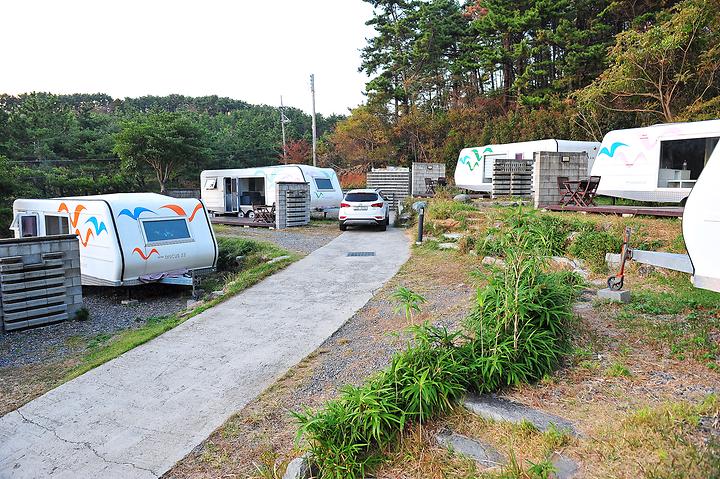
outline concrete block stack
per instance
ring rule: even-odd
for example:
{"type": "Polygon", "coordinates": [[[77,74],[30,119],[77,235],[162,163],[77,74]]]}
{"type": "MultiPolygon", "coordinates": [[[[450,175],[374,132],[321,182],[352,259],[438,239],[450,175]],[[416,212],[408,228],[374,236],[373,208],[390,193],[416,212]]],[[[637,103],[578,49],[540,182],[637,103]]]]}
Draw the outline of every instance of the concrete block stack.
{"type": "Polygon", "coordinates": [[[441,177],[446,178],[446,172],[445,165],[441,163],[428,163],[414,162],[412,165],[412,196],[423,195],[426,193],[425,179],[430,178],[436,181],[441,177]]]}
{"type": "Polygon", "coordinates": [[[518,197],[531,197],[533,189],[533,160],[499,158],[494,160],[492,186],[492,198],[507,196],[518,197]]]}
{"type": "Polygon", "coordinates": [[[536,152],[534,168],[534,186],[533,199],[536,207],[558,203],[561,197],[557,181],[557,177],[567,177],[572,181],[587,178],[588,162],[588,155],[584,152],[536,152]]]}
{"type": "Polygon", "coordinates": [[[276,190],[276,228],[280,229],[289,227],[300,226],[308,224],[310,220],[310,192],[308,183],[278,183],[276,190]]]}
{"type": "Polygon", "coordinates": [[[3,331],[7,331],[57,322],[72,318],[82,306],[82,296],[79,242],[75,235],[53,236],[0,240],[0,315],[3,331]]]}
{"type": "Polygon", "coordinates": [[[411,186],[411,178],[410,169],[406,167],[389,167],[385,168],[374,168],[367,175],[367,187],[380,190],[390,202],[390,210],[397,210],[398,203],[402,203],[406,197],[410,196],[411,186]]]}

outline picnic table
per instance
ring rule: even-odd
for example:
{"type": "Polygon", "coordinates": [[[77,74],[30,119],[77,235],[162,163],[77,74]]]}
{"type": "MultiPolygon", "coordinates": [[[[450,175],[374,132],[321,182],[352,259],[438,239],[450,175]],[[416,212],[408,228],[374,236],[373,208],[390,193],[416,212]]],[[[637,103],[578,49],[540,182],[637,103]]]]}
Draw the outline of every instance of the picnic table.
{"type": "Polygon", "coordinates": [[[595,205],[594,201],[600,181],[600,176],[592,176],[586,179],[574,180],[570,180],[566,177],[558,177],[558,185],[561,198],[559,204],[564,206],[573,205],[585,207],[595,205]]]}
{"type": "Polygon", "coordinates": [[[253,205],[254,219],[255,222],[266,223],[275,223],[275,205],[273,204],[272,206],[266,205],[253,205]]]}
{"type": "Polygon", "coordinates": [[[429,178],[425,178],[426,194],[435,194],[435,190],[436,186],[447,186],[447,181],[445,177],[438,177],[437,179],[429,178]]]}

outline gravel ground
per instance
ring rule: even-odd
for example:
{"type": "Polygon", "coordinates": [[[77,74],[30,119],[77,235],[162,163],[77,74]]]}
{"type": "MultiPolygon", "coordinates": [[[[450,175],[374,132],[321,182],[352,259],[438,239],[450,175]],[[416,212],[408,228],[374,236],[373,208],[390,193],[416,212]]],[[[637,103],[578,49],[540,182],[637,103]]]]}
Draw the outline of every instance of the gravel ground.
{"type": "MultiPolygon", "coordinates": [[[[86,321],[67,321],[43,327],[8,333],[0,335],[0,368],[20,366],[59,361],[82,352],[93,339],[114,333],[140,325],[149,318],[172,314],[185,308],[191,292],[187,288],[165,285],[147,285],[132,289],[133,299],[137,299],[138,303],[122,306],[121,301],[126,298],[126,291],[122,288],[83,287],[84,305],[90,312],[90,319],[86,321]]],[[[222,226],[218,228],[218,235],[242,237],[262,241],[271,242],[292,251],[307,254],[325,245],[340,233],[335,222],[325,221],[315,221],[307,227],[279,230],[222,226]]]]}
{"type": "Polygon", "coordinates": [[[135,304],[122,306],[121,301],[126,298],[125,288],[83,287],[83,302],[90,314],[90,319],[86,321],[71,320],[47,326],[2,334],[0,334],[0,367],[9,367],[61,360],[69,356],[83,351],[88,343],[100,335],[107,335],[139,325],[149,318],[171,314],[185,308],[190,292],[188,288],[166,285],[147,285],[132,290],[132,297],[139,301],[135,304]]]}
{"type": "Polygon", "coordinates": [[[219,236],[228,236],[239,237],[262,241],[270,242],[291,251],[303,254],[308,254],[325,245],[341,233],[335,221],[313,221],[309,226],[290,228],[281,230],[262,228],[248,228],[240,226],[216,226],[216,231],[219,236]]]}

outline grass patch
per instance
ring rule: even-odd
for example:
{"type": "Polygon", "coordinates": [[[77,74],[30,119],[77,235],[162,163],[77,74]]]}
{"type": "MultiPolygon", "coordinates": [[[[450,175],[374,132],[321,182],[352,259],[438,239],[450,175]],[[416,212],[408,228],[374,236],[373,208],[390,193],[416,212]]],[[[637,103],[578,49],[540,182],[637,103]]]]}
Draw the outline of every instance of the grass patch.
{"type": "Polygon", "coordinates": [[[686,402],[668,402],[652,407],[644,407],[628,414],[619,422],[609,424],[597,430],[590,441],[582,442],[579,454],[595,464],[594,473],[596,477],[616,477],[620,470],[624,477],[673,478],[704,478],[717,477],[720,473],[720,445],[716,439],[701,430],[701,418],[714,418],[720,413],[717,396],[711,395],[698,404],[686,402]]]}
{"type": "Polygon", "coordinates": [[[655,274],[644,288],[633,292],[633,299],[629,304],[620,306],[615,314],[618,326],[641,336],[659,345],[667,351],[669,356],[677,360],[684,360],[690,358],[703,363],[712,369],[719,369],[720,347],[714,338],[720,335],[720,293],[694,288],[685,274],[673,274],[666,275],[655,274]]]}
{"type": "Polygon", "coordinates": [[[627,366],[623,364],[618,362],[614,362],[611,366],[606,369],[606,375],[612,377],[629,377],[633,375],[627,366]]]}
{"type": "Polygon", "coordinates": [[[603,273],[607,271],[607,266],[605,260],[606,253],[619,253],[622,246],[622,238],[615,234],[605,231],[586,230],[579,232],[567,251],[575,257],[586,261],[592,271],[599,273],[603,273]]]}
{"type": "Polygon", "coordinates": [[[227,273],[222,276],[224,287],[223,294],[212,300],[203,303],[193,309],[168,316],[148,319],[142,326],[124,331],[112,336],[100,335],[89,342],[87,351],[76,366],[66,373],[64,380],[67,381],[79,376],[166,332],[191,318],[229,298],[298,260],[301,256],[286,251],[272,244],[241,239],[221,238],[218,242],[220,249],[219,255],[229,257],[236,252],[252,250],[249,259],[251,265],[239,271],[227,273]],[[289,256],[279,261],[270,263],[262,260],[275,258],[280,256],[289,256]],[[248,247],[247,242],[256,243],[248,247]]]}

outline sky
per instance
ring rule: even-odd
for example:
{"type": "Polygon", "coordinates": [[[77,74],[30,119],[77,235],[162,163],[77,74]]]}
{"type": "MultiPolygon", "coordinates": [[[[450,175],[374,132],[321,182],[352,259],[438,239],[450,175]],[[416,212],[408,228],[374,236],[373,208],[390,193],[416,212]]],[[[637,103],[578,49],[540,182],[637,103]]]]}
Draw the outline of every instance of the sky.
{"type": "Polygon", "coordinates": [[[0,31],[0,93],[16,94],[34,91],[58,93],[106,93],[115,98],[174,94],[193,96],[218,95],[254,103],[278,105],[282,94],[285,105],[311,112],[309,75],[315,73],[316,111],[323,114],[343,113],[363,102],[366,74],[358,72],[361,49],[374,31],[364,23],[372,16],[372,6],[360,0],[194,0],[3,0],[0,4],[0,15],[3,19],[0,31]]]}

